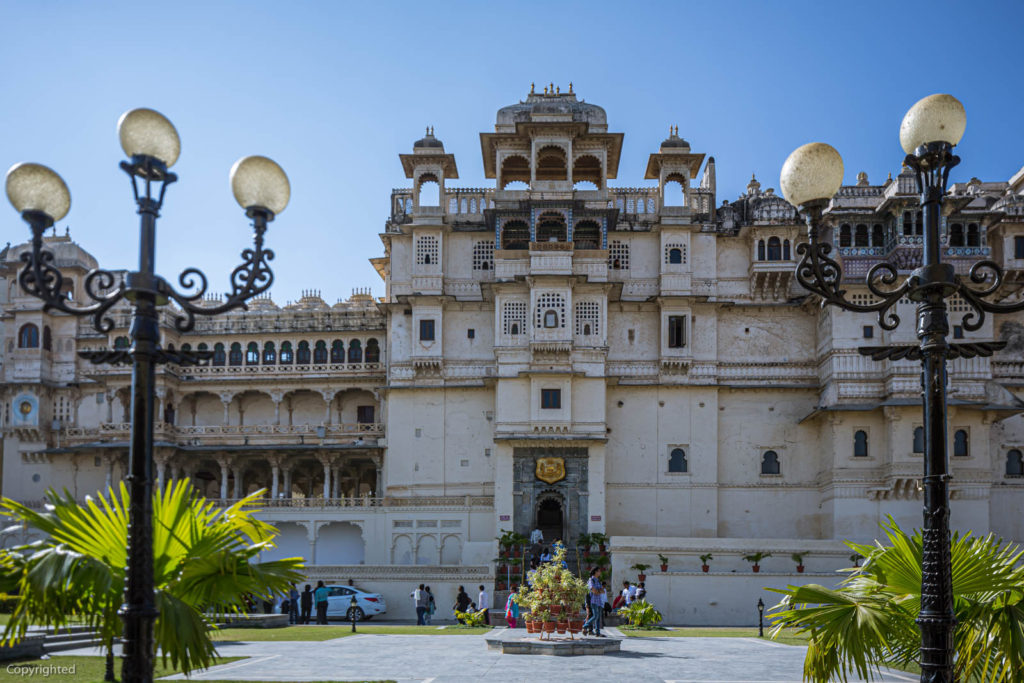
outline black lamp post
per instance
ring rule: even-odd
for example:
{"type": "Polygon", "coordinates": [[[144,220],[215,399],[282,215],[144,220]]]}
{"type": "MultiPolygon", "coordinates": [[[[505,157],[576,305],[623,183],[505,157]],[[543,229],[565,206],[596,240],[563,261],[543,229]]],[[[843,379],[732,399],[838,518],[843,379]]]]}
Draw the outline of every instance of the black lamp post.
{"type": "Polygon", "coordinates": [[[353,594],[350,601],[350,607],[349,612],[351,623],[351,629],[354,634],[356,631],[356,624],[358,616],[357,609],[357,597],[353,594]]]}
{"type": "Polygon", "coordinates": [[[962,319],[964,330],[980,330],[987,313],[1006,313],[1024,310],[1024,303],[1004,305],[985,300],[1003,285],[1003,270],[991,259],[974,263],[967,276],[956,274],[952,265],[942,262],[939,219],[951,169],[961,161],[951,151],[962,137],[966,123],[963,105],[951,95],[939,94],[922,99],[908,111],[901,124],[900,141],[907,155],[904,163],[914,171],[924,219],[923,264],[898,284],[898,267],[882,261],[869,270],[865,283],[876,300],[862,305],[846,299],[841,266],[830,255],[833,245],[819,240],[823,212],[841,185],[844,165],[837,151],[825,143],[812,143],[798,148],[787,159],[782,169],[781,186],[786,199],[798,209],[807,224],[809,242],[796,246],[802,257],[795,274],[799,283],[827,303],[853,312],[877,312],[880,327],[893,331],[901,320],[891,309],[904,296],[917,303],[917,345],[862,347],[859,352],[876,360],[921,360],[925,448],[924,471],[924,510],[921,609],[917,620],[923,641],[920,650],[921,682],[952,683],[953,673],[955,615],[953,609],[950,545],[947,444],[946,360],[991,355],[1006,342],[949,343],[946,299],[958,293],[971,309],[962,319]]]}
{"type": "Polygon", "coordinates": [[[290,188],[286,175],[273,160],[257,156],[244,157],[233,166],[230,177],[233,193],[253,222],[255,244],[242,252],[243,263],[232,271],[226,301],[213,306],[200,304],[207,289],[207,277],[196,268],[188,268],[177,277],[182,293],[154,272],[156,223],[167,187],[178,179],[169,169],[177,160],[181,144],[174,127],[164,116],[150,109],[136,109],[124,114],[117,125],[121,144],[129,159],[119,165],[129,175],[140,218],[139,268],[120,279],[110,271],[95,269],[84,278],[84,291],[90,301],[82,305],[72,303],[64,290],[64,278],[54,264],[54,253],[44,247],[43,232],[67,214],[71,199],[64,181],[51,168],[26,162],[10,168],[5,181],[8,198],[32,229],[31,250],[20,254],[25,265],[18,278],[22,289],[44,301],[43,311],[54,310],[77,316],[91,316],[97,332],[108,333],[115,325],[107,311],[124,298],[133,308],[130,348],[78,354],[94,363],[133,364],[128,486],[130,494],[125,599],[121,612],[124,622],[122,681],[152,681],[154,654],[153,624],[158,612],[154,602],[152,527],[153,468],[152,464],[155,366],[162,363],[195,364],[210,357],[209,352],[169,351],[160,346],[159,307],[175,301],[174,326],[183,333],[193,328],[196,315],[213,315],[244,306],[246,301],[268,289],[274,279],[268,263],[274,253],[262,246],[267,225],[288,203],[290,188]]]}
{"type": "Polygon", "coordinates": [[[757,608],[759,616],[759,637],[764,637],[763,624],[763,616],[765,607],[763,599],[759,598],[757,605],[757,608]]]}

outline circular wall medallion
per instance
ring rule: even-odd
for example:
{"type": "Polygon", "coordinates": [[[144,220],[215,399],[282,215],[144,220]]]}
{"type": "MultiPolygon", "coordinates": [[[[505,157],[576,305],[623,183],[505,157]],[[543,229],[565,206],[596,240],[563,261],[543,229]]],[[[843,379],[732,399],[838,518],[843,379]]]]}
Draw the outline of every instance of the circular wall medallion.
{"type": "Polygon", "coordinates": [[[24,415],[28,415],[32,410],[32,406],[31,402],[27,401],[22,401],[19,405],[20,412],[24,415]]]}

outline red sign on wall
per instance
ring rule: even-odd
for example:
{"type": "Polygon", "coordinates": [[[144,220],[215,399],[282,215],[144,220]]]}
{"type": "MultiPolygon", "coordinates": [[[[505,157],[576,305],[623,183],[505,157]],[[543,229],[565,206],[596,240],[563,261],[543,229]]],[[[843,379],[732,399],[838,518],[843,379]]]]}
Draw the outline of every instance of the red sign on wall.
{"type": "Polygon", "coordinates": [[[590,520],[596,522],[597,522],[601,521],[602,517],[599,515],[591,515],[590,520]]]}
{"type": "Polygon", "coordinates": [[[499,515],[499,521],[510,521],[511,517],[510,515],[499,515]]]}

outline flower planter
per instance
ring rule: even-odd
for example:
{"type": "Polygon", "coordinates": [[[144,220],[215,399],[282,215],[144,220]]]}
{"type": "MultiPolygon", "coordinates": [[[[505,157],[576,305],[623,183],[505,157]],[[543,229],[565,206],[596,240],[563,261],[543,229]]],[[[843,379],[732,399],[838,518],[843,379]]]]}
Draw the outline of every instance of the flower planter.
{"type": "Polygon", "coordinates": [[[512,548],[510,552],[510,556],[514,558],[518,558],[521,554],[521,550],[518,548],[512,548]]]}
{"type": "Polygon", "coordinates": [[[543,624],[543,631],[548,634],[552,633],[556,630],[557,624],[555,621],[544,621],[543,624]]]}
{"type": "Polygon", "coordinates": [[[667,572],[668,568],[668,566],[667,564],[663,564],[659,566],[662,572],[667,572]]]}
{"type": "Polygon", "coordinates": [[[568,625],[568,629],[572,634],[576,634],[581,632],[584,621],[583,619],[574,619],[569,619],[568,625]]]}
{"type": "Polygon", "coordinates": [[[549,606],[549,610],[552,615],[558,615],[562,613],[563,607],[561,604],[553,604],[549,606]]]}
{"type": "Polygon", "coordinates": [[[702,571],[705,573],[709,572],[709,565],[705,564],[703,565],[702,566],[702,571]]]}
{"type": "Polygon", "coordinates": [[[754,573],[758,573],[760,569],[760,567],[758,564],[754,564],[752,567],[752,569],[754,573]]]}
{"type": "Polygon", "coordinates": [[[591,552],[589,548],[585,550],[584,550],[582,554],[585,559],[589,559],[591,555],[591,552]]]}
{"type": "Polygon", "coordinates": [[[803,573],[804,571],[804,565],[800,564],[801,565],[797,565],[796,569],[798,573],[803,573]]]}
{"type": "Polygon", "coordinates": [[[525,621],[526,630],[528,634],[535,633],[535,623],[531,618],[525,621]]]}
{"type": "Polygon", "coordinates": [[[641,582],[645,582],[646,578],[646,575],[642,573],[638,574],[638,581],[641,582]]]}
{"type": "Polygon", "coordinates": [[[568,628],[568,620],[560,620],[556,622],[556,627],[557,633],[561,634],[565,634],[568,628]]]}
{"type": "Polygon", "coordinates": [[[601,544],[599,545],[599,549],[602,554],[606,554],[606,546],[607,545],[601,544]]]}

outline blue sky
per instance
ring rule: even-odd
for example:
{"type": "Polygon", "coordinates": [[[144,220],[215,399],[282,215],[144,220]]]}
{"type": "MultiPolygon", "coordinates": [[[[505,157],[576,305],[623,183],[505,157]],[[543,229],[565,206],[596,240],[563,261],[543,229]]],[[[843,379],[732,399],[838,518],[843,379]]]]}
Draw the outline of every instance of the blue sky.
{"type": "MultiPolygon", "coordinates": [[[[190,264],[204,268],[219,291],[249,238],[248,225],[228,189],[227,172],[236,158],[257,152],[277,159],[292,179],[292,203],[273,225],[267,239],[276,252],[274,299],[281,305],[307,288],[321,289],[329,304],[363,285],[382,295],[384,286],[366,260],[382,254],[380,238],[392,188],[407,186],[398,158],[431,124],[459,165],[461,186],[493,186],[483,178],[478,132],[492,130],[496,109],[524,98],[532,82],[574,86],[579,96],[607,109],[610,130],[626,133],[616,186],[640,186],[647,158],[675,124],[694,149],[717,157],[719,201],[737,196],[755,171],[763,187],[778,187],[778,170],[792,148],[815,139],[831,143],[843,154],[848,184],[863,169],[874,183],[900,168],[899,123],[908,106],[932,92],[951,92],[966,104],[968,123],[954,180],[1005,180],[1024,165],[1024,139],[1017,124],[1024,97],[1017,81],[1024,3],[870,2],[473,3],[469,2],[184,2],[164,3],[9,1],[0,4],[1,168],[25,160],[47,164],[62,174],[72,191],[72,211],[60,224],[107,268],[136,267],[137,227],[116,135],[116,119],[126,109],[148,105],[173,120],[183,140],[178,184],[170,189],[159,228],[157,269],[168,278],[190,264]]],[[[28,230],[11,209],[0,213],[0,242],[23,240],[28,230]]]]}

